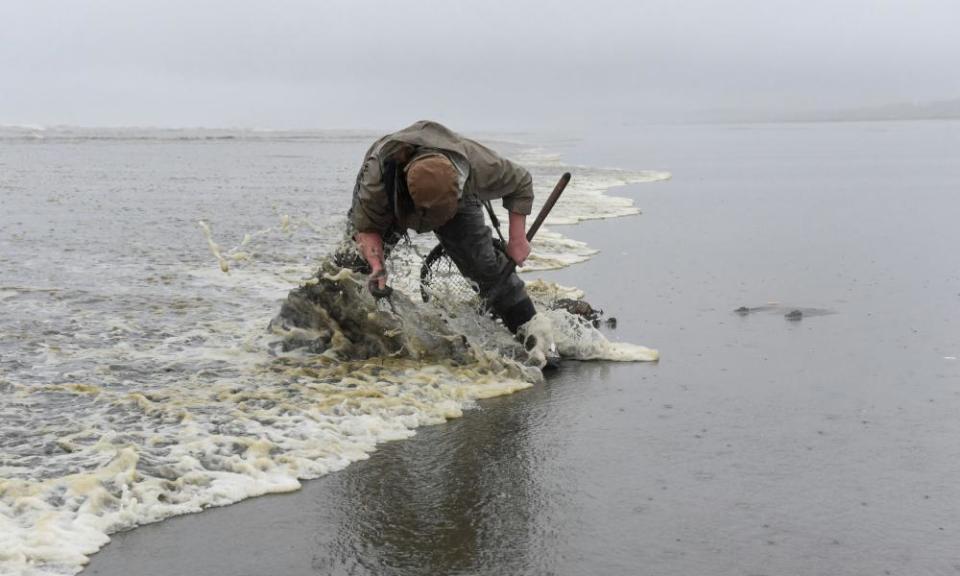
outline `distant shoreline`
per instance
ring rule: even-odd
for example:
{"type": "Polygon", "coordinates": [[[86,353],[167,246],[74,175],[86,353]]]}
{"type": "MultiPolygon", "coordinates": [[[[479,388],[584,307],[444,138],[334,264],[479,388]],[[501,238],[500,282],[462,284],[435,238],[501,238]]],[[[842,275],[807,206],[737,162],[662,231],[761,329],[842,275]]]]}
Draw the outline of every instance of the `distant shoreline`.
{"type": "Polygon", "coordinates": [[[829,110],[810,110],[794,112],[779,110],[765,110],[760,112],[743,109],[721,109],[710,111],[704,111],[695,116],[695,122],[708,124],[725,123],[811,123],[834,122],[874,122],[897,121],[942,120],[960,120],[960,98],[922,103],[897,103],[878,106],[829,110]]]}

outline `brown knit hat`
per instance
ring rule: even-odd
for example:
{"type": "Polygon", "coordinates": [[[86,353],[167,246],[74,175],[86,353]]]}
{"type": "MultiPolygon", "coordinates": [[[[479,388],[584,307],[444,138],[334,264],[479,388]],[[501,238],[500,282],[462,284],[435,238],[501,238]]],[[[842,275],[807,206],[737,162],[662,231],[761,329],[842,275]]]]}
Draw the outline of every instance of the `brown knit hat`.
{"type": "Polygon", "coordinates": [[[451,219],[457,212],[459,192],[459,173],[451,161],[443,154],[430,154],[415,159],[406,167],[406,177],[407,187],[417,212],[415,219],[419,219],[418,231],[434,230],[451,219]]]}

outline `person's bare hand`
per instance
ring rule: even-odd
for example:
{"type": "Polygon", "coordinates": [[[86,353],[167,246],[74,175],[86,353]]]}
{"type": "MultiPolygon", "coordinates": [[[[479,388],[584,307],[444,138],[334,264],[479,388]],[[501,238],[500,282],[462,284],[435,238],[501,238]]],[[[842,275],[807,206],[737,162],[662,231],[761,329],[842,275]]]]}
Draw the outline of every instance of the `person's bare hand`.
{"type": "Polygon", "coordinates": [[[375,298],[389,297],[393,291],[387,284],[387,273],[386,269],[382,268],[375,271],[368,277],[368,289],[375,298]]]}
{"type": "Polygon", "coordinates": [[[505,249],[508,256],[519,266],[523,266],[523,264],[531,252],[531,248],[529,242],[522,236],[517,240],[512,235],[505,249]]]}
{"type": "Polygon", "coordinates": [[[393,290],[387,284],[387,273],[385,265],[383,243],[381,235],[375,232],[358,232],[355,237],[358,248],[372,270],[367,282],[368,289],[375,298],[389,297],[393,290]]]}

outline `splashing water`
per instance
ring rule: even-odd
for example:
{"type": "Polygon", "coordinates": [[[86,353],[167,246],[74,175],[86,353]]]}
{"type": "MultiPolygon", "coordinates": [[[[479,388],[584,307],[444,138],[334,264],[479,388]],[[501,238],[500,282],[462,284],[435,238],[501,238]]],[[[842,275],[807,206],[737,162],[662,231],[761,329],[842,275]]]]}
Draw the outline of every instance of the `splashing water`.
{"type": "Polygon", "coordinates": [[[367,456],[379,442],[408,437],[416,427],[457,417],[477,399],[520,391],[540,379],[539,371],[502,355],[471,346],[464,337],[447,328],[440,317],[401,296],[397,303],[402,315],[379,310],[353,273],[326,265],[317,279],[292,292],[271,325],[273,359],[248,364],[245,375],[205,373],[174,388],[134,391],[78,383],[37,388],[5,384],[2,392],[27,407],[56,400],[84,405],[83,419],[49,434],[53,459],[82,461],[84,465],[72,474],[35,478],[6,467],[0,491],[0,560],[26,574],[72,571],[108,540],[107,533],[208,507],[229,504],[251,496],[298,489],[300,479],[318,477],[367,456]]]}
{"type": "MultiPolygon", "coordinates": [[[[369,294],[361,277],[345,269],[339,269],[328,262],[323,265],[316,279],[291,292],[280,313],[271,324],[272,331],[283,337],[281,347],[287,351],[300,348],[338,360],[378,357],[403,357],[428,361],[450,361],[460,364],[476,361],[480,349],[492,351],[505,360],[526,362],[538,368],[545,364],[541,361],[531,361],[525,349],[517,343],[529,335],[535,335],[544,348],[556,347],[562,358],[579,360],[654,361],[659,358],[657,351],[642,346],[611,342],[585,319],[566,310],[552,307],[546,297],[575,293],[575,289],[539,281],[531,292],[538,305],[539,313],[521,329],[518,339],[510,338],[503,326],[482,314],[477,315],[475,303],[434,298],[428,303],[417,302],[399,290],[395,292],[389,311],[376,309],[377,304],[369,294]],[[482,347],[471,345],[471,339],[482,343],[482,347]]],[[[540,376],[534,371],[528,378],[536,382],[540,376]]]]}
{"type": "MultiPolygon", "coordinates": [[[[389,262],[395,293],[392,308],[374,302],[364,288],[364,279],[306,255],[327,253],[339,240],[338,227],[356,169],[355,161],[374,135],[363,133],[243,135],[231,140],[204,133],[118,134],[58,134],[53,130],[38,144],[35,139],[2,141],[12,169],[0,190],[5,210],[0,216],[0,261],[6,263],[0,300],[9,310],[0,320],[0,574],[75,574],[112,532],[264,494],[298,489],[300,481],[335,471],[369,455],[380,442],[409,437],[417,427],[456,418],[479,399],[515,392],[540,382],[541,350],[527,351],[497,320],[476,313],[475,303],[419,302],[416,274],[422,254],[435,240],[423,235],[389,262]],[[34,202],[24,191],[48,192],[47,202],[34,202]],[[274,206],[276,190],[284,190],[285,205],[274,206]],[[104,212],[124,217],[103,221],[104,212]]],[[[609,341],[581,319],[561,310],[546,310],[524,329],[545,343],[554,342],[565,358],[650,361],[654,352],[609,341]]],[[[575,201],[579,187],[588,196],[609,182],[656,180],[667,176],[583,169],[566,195],[575,201]]],[[[568,264],[576,242],[546,235],[535,247],[554,267],[568,264]]],[[[637,211],[629,201],[599,199],[592,209],[600,218],[637,211]]],[[[534,281],[530,290],[540,310],[569,289],[534,281]]],[[[555,161],[529,158],[537,182],[550,183],[555,161]]]]}
{"type": "MultiPolygon", "coordinates": [[[[458,416],[477,399],[515,392],[541,380],[542,346],[527,352],[498,322],[477,315],[468,303],[457,309],[418,302],[397,290],[391,311],[379,307],[366,290],[363,278],[326,262],[316,278],[291,292],[269,327],[273,359],[248,365],[252,370],[241,380],[230,374],[203,373],[173,389],[134,391],[77,383],[37,388],[6,384],[3,392],[28,406],[58,400],[86,406],[84,418],[66,430],[49,433],[56,452],[87,463],[73,474],[35,479],[5,468],[10,477],[0,481],[0,561],[21,566],[24,575],[71,571],[105,543],[110,532],[263,494],[298,489],[300,479],[318,477],[367,456],[379,442],[408,437],[416,427],[458,416]],[[27,568],[42,557],[42,567],[27,568]]],[[[656,360],[655,350],[608,341],[586,321],[563,310],[543,310],[522,331],[537,336],[544,345],[555,343],[562,357],[579,359],[656,360]]],[[[539,293],[569,293],[541,282],[539,293]]]]}

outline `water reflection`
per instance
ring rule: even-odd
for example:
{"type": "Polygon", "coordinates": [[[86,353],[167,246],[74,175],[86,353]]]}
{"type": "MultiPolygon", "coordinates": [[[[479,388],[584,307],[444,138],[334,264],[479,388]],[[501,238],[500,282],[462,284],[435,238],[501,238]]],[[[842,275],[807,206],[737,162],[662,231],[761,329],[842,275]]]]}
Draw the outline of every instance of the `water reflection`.
{"type": "Polygon", "coordinates": [[[470,573],[486,569],[505,574],[527,573],[542,560],[530,549],[544,507],[552,502],[540,482],[545,460],[531,441],[544,418],[543,407],[550,407],[550,383],[516,395],[484,402],[483,409],[469,412],[464,418],[420,431],[421,441],[395,443],[385,447],[369,461],[353,466],[339,475],[341,480],[323,500],[338,505],[336,517],[323,516],[317,527],[318,541],[312,567],[320,573],[433,574],[470,573]]]}

